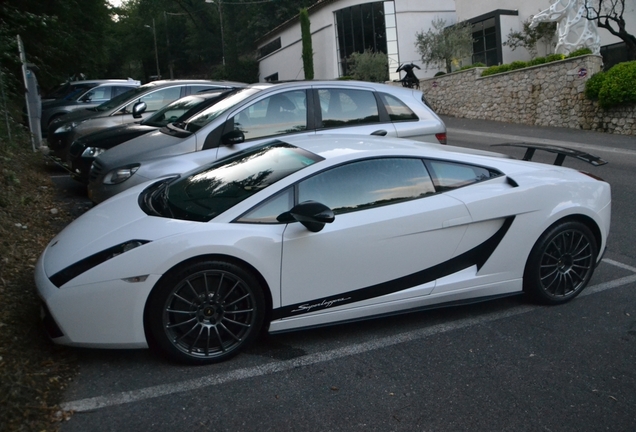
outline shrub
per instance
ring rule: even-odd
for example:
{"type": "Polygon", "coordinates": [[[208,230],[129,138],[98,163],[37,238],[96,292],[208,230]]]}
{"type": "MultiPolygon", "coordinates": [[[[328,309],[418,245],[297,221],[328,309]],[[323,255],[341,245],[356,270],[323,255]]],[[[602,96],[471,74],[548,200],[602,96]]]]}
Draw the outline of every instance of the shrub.
{"type": "Polygon", "coordinates": [[[509,64],[509,70],[515,70],[525,68],[528,66],[528,63],[524,61],[513,61],[513,62],[509,64]]]}
{"type": "Polygon", "coordinates": [[[473,64],[464,66],[459,69],[461,71],[478,67],[485,67],[486,65],[480,62],[478,62],[473,64]]]}
{"type": "Polygon", "coordinates": [[[565,55],[563,54],[551,54],[546,57],[546,62],[552,62],[559,61],[565,59],[565,55]]]}
{"type": "Polygon", "coordinates": [[[636,103],[636,86],[633,85],[636,81],[636,61],[631,61],[617,64],[605,73],[605,77],[602,81],[598,94],[599,103],[601,107],[605,108],[636,103]]]}
{"type": "Polygon", "coordinates": [[[447,73],[443,71],[440,71],[438,72],[434,75],[435,77],[439,76],[444,75],[447,73]]]}
{"type": "Polygon", "coordinates": [[[528,62],[528,66],[534,66],[538,65],[545,64],[547,61],[545,57],[538,57],[528,62]]]}
{"type": "Polygon", "coordinates": [[[388,56],[384,53],[367,50],[362,53],[355,52],[349,57],[348,68],[349,73],[354,79],[358,80],[374,82],[383,82],[388,80],[388,56]]]}
{"type": "Polygon", "coordinates": [[[568,55],[567,56],[566,58],[570,58],[582,56],[592,54],[592,50],[588,48],[581,48],[579,49],[574,51],[568,55]]]}
{"type": "Polygon", "coordinates": [[[604,83],[606,76],[606,72],[600,72],[595,74],[586,82],[585,87],[585,95],[588,99],[593,100],[598,100],[600,90],[604,83]]]}
{"type": "Polygon", "coordinates": [[[481,76],[487,76],[495,74],[507,72],[511,70],[511,65],[509,64],[502,64],[504,65],[492,66],[488,68],[483,71],[481,76]]]}

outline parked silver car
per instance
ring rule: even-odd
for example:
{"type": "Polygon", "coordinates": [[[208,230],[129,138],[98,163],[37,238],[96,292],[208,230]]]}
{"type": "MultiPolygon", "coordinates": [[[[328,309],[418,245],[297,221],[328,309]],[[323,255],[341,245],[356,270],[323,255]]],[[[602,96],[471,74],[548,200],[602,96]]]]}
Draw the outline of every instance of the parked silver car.
{"type": "Polygon", "coordinates": [[[122,80],[117,79],[107,80],[75,81],[59,88],[58,94],[66,93],[61,97],[56,99],[42,100],[41,129],[45,135],[49,124],[62,116],[79,109],[95,107],[110,100],[115,97],[140,86],[142,82],[130,79],[122,80]]]}
{"type": "Polygon", "coordinates": [[[89,197],[95,202],[100,202],[128,188],[152,179],[180,174],[198,166],[272,138],[284,135],[309,135],[327,133],[393,136],[440,144],[446,144],[446,128],[442,120],[424,103],[422,91],[374,83],[350,81],[308,81],[276,84],[265,83],[253,84],[239,90],[185,122],[175,123],[126,142],[99,155],[92,164],[88,185],[89,197]],[[178,158],[170,158],[178,155],[185,155],[178,158]]]}
{"type": "Polygon", "coordinates": [[[102,83],[117,82],[122,82],[127,83],[130,81],[136,81],[131,78],[126,79],[106,79],[84,80],[67,81],[58,85],[49,91],[48,91],[41,96],[41,102],[47,102],[58,99],[62,99],[79,90],[88,90],[102,83]]]}
{"type": "Polygon", "coordinates": [[[72,112],[49,125],[47,137],[48,146],[54,155],[64,161],[71,143],[81,136],[105,128],[133,122],[146,117],[171,102],[185,96],[215,89],[244,87],[244,83],[221,81],[195,80],[162,80],[151,82],[112,99],[96,107],[72,112]]]}

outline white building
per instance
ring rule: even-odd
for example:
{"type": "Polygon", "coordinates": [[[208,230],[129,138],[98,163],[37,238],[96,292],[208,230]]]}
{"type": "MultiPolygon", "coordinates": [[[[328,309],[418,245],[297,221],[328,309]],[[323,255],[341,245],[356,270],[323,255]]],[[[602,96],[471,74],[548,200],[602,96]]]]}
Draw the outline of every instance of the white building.
{"type": "MultiPolygon", "coordinates": [[[[549,7],[554,0],[540,0],[536,2],[516,0],[404,0],[374,1],[362,0],[320,0],[309,9],[314,57],[314,79],[332,79],[347,75],[346,58],[354,52],[361,52],[366,49],[388,53],[390,80],[400,79],[399,74],[395,72],[400,63],[414,63],[422,69],[416,72],[419,78],[431,77],[441,69],[431,66],[427,69],[422,63],[415,46],[416,34],[430,30],[433,19],[442,18],[449,26],[459,21],[469,21],[473,26],[473,59],[464,59],[465,64],[480,62],[490,66],[520,60],[530,60],[530,54],[522,47],[514,51],[504,44],[511,31],[521,31],[524,22],[540,11],[549,7]]],[[[303,79],[301,31],[298,16],[271,31],[258,41],[260,81],[290,80],[303,79]]],[[[602,47],[601,52],[612,64],[619,60],[625,49],[621,41],[604,29],[599,29],[602,47]]],[[[624,16],[628,24],[627,30],[632,34],[636,34],[636,1],[628,0],[624,16]]],[[[539,55],[551,52],[552,47],[539,47],[539,55]]]]}

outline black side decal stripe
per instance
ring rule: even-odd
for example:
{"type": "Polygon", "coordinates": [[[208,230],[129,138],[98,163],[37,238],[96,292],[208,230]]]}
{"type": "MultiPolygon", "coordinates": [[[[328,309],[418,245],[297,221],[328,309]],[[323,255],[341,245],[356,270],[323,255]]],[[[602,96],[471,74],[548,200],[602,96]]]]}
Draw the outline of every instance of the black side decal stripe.
{"type": "Polygon", "coordinates": [[[509,229],[515,217],[507,217],[499,230],[483,243],[468,251],[447,261],[426,269],[396,279],[332,296],[281,307],[272,311],[272,320],[293,316],[324,309],[334,306],[338,306],[361,301],[409,289],[455,273],[475,265],[480,270],[495,250],[509,229]]]}

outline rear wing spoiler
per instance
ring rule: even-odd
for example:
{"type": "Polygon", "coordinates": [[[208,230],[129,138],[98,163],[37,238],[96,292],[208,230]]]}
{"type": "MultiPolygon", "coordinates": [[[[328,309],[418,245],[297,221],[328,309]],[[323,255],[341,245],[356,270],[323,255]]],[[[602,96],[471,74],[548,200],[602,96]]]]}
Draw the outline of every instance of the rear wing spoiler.
{"type": "Polygon", "coordinates": [[[523,143],[506,143],[502,144],[494,144],[491,146],[508,146],[513,147],[526,148],[526,152],[522,159],[526,161],[531,161],[536,150],[542,150],[551,153],[557,154],[556,158],[553,164],[556,165],[561,166],[566,156],[569,156],[583,161],[589,163],[594,166],[599,166],[607,164],[608,162],[598,157],[585,152],[580,151],[564,147],[548,145],[523,143]]]}

